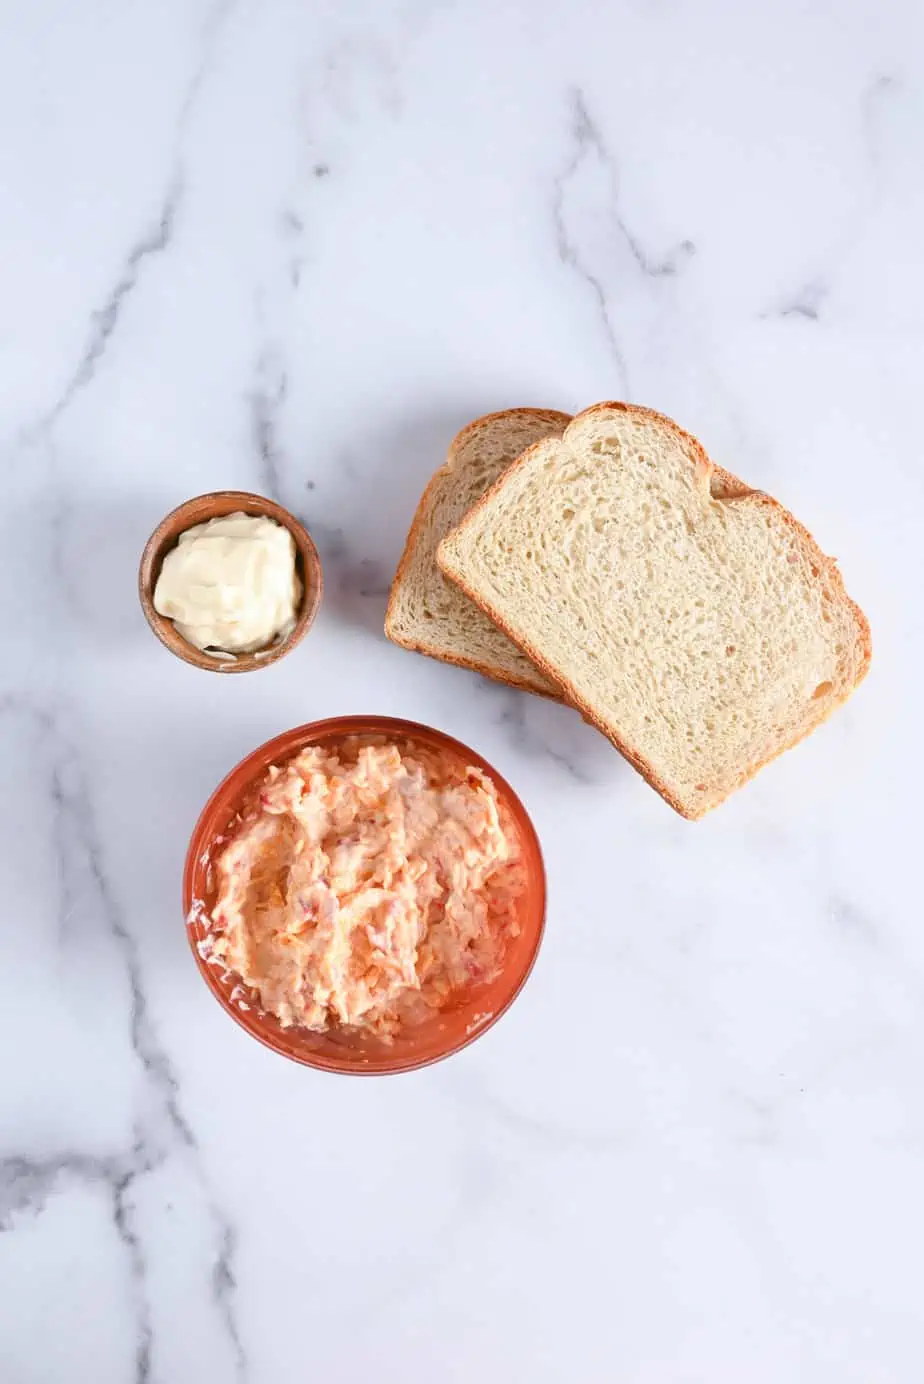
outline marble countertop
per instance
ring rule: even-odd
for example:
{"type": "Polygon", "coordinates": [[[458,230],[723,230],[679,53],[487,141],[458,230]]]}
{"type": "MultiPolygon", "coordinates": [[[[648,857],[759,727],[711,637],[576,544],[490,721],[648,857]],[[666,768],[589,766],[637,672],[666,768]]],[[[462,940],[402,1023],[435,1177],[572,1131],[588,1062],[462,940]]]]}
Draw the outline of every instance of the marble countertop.
{"type": "Polygon", "coordinates": [[[920,381],[924,328],[924,10],[907,0],[732,5],[721,0],[318,3],[282,0],[75,6],[41,0],[7,10],[0,52],[0,379],[3,845],[0,1112],[0,1380],[5,1384],[303,1384],[304,1380],[510,1384],[918,1384],[924,1371],[924,935],[919,894],[922,675],[920,381]],[[835,555],[874,628],[874,672],[843,713],[700,825],[681,822],[577,715],[389,646],[380,633],[386,592],[417,497],[456,430],[479,413],[521,403],[572,410],[609,396],[651,404],[699,435],[717,462],[784,499],[835,555]],[[238,1032],[205,990],[187,949],[179,902],[180,869],[190,828],[213,785],[248,750],[290,725],[357,710],[401,715],[437,725],[479,749],[516,786],[534,817],[548,860],[551,911],[540,965],[510,1014],[467,1052],[417,1075],[357,1082],[298,1069],[238,1032]],[[223,486],[275,495],[308,523],[324,558],[328,595],[313,633],[289,659],[255,677],[211,678],[166,655],[143,623],[134,589],[139,551],[160,516],[188,495],[223,486]]]}

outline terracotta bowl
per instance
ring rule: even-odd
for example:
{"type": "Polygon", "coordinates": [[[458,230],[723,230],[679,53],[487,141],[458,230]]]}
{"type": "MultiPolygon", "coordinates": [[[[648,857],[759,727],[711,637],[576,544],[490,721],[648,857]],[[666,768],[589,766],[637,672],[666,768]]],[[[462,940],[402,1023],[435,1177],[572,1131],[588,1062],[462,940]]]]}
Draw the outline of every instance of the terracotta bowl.
{"type": "Polygon", "coordinates": [[[323,583],[320,559],[311,537],[295,517],[275,501],[249,492],[219,491],[192,498],[168,514],[158,526],[146,544],[139,569],[139,596],[144,613],[153,632],[171,652],[191,665],[212,672],[234,674],[262,669],[284,657],[304,637],[314,620],[321,600],[323,583]],[[181,534],[193,526],[237,512],[273,519],[290,530],[296,546],[296,565],[303,592],[295,626],[288,636],[258,651],[231,655],[209,654],[192,645],[179,634],[172,620],[161,615],[154,609],[153,596],[164,558],[177,543],[181,534]]]}
{"type": "Polygon", "coordinates": [[[515,1000],[531,972],[543,934],[546,899],[545,873],[539,842],[527,813],[511,787],[482,757],[442,732],[411,722],[376,716],[353,716],[321,721],[293,729],[261,746],[233,769],[209,799],[193,832],[185,864],[183,903],[189,941],[202,977],[223,1008],[245,1030],[274,1051],[304,1065],[340,1073],[371,1075],[399,1072],[423,1067],[462,1049],[491,1027],[515,1000]],[[433,1018],[399,1033],[392,1043],[346,1030],[317,1033],[294,1027],[285,1028],[259,1008],[259,997],[203,958],[199,945],[208,934],[207,915],[217,895],[214,866],[241,807],[270,766],[284,763],[308,745],[329,745],[357,736],[383,738],[411,749],[417,746],[490,775],[519,839],[525,867],[526,886],[516,905],[520,933],[509,942],[502,970],[494,981],[466,989],[453,1004],[433,1018]]]}

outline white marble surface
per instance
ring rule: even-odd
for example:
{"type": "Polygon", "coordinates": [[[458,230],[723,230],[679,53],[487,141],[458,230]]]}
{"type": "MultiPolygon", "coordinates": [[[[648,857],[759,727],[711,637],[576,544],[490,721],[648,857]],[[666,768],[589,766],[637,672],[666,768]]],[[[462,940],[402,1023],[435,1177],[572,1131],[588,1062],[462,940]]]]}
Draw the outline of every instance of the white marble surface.
{"type": "Polygon", "coordinates": [[[924,1373],[924,941],[920,889],[922,467],[918,405],[924,332],[924,10],[915,0],[786,0],[778,5],[686,0],[315,3],[287,0],[66,5],[6,5],[0,49],[0,383],[3,841],[0,1117],[0,1378],[4,1384],[303,1384],[304,1380],[510,1384],[918,1384],[924,1373]],[[874,673],[834,722],[700,826],[683,823],[574,715],[390,647],[380,634],[385,592],[417,495],[456,429],[478,413],[521,402],[571,409],[614,395],[655,405],[698,433],[718,461],[785,499],[835,554],[874,627],[874,673]],[[514,1010],[474,1048],[429,1072],[389,1080],[351,1081],[306,1072],[264,1051],[223,1016],[192,967],[179,910],[179,873],[189,830],[208,792],[232,763],[271,734],[314,717],[362,709],[423,719],[472,743],[514,782],[534,815],[548,858],[552,906],[540,966],[514,1010]],[[227,485],[273,492],[308,521],[323,551],[329,594],[311,640],[279,667],[239,680],[208,677],[170,658],[145,628],[133,589],[139,549],[160,515],[189,494],[227,485]]]}

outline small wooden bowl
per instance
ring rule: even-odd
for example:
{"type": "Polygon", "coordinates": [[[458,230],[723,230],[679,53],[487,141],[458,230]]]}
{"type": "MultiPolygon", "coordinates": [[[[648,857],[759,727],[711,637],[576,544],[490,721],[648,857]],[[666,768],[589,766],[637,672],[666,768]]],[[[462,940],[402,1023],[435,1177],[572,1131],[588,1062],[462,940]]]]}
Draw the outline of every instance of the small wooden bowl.
{"type": "Polygon", "coordinates": [[[195,667],[218,673],[239,673],[261,669],[281,659],[304,637],[314,620],[322,597],[323,582],[320,558],[309,534],[294,516],[273,500],[249,492],[219,491],[192,498],[169,513],[157,527],[145,546],[139,570],[139,596],[145,616],[155,635],[172,653],[195,667]],[[222,655],[205,653],[179,635],[172,620],[159,614],[153,604],[154,592],[165,556],[177,543],[181,534],[194,526],[233,513],[271,518],[291,531],[296,547],[296,568],[302,587],[302,597],[295,626],[287,637],[255,652],[222,655]]]}

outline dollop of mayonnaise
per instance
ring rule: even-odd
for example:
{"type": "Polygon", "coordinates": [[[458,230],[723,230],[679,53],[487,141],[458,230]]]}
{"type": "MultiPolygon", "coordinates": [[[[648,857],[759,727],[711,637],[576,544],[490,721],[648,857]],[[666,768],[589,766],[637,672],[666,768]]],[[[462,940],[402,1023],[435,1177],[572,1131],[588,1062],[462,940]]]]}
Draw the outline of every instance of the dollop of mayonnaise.
{"type": "Polygon", "coordinates": [[[155,587],[154,606],[158,613],[172,620],[181,636],[201,650],[214,649],[229,652],[256,652],[292,630],[302,589],[296,571],[296,549],[291,531],[270,518],[236,513],[193,527],[181,534],[177,546],[166,555],[155,587]]]}

